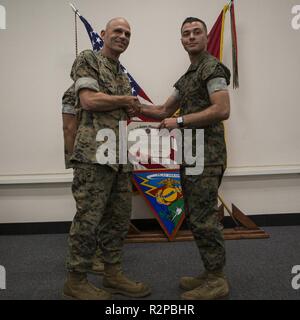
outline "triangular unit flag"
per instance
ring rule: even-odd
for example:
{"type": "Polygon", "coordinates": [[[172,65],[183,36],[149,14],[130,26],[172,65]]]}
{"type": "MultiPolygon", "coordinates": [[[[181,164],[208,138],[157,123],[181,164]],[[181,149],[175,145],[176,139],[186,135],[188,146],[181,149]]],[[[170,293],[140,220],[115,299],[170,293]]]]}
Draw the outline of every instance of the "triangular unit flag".
{"type": "Polygon", "coordinates": [[[136,186],[143,196],[145,200],[149,205],[155,216],[163,229],[170,240],[173,240],[185,217],[184,214],[184,203],[181,185],[180,182],[180,175],[179,170],[168,170],[163,170],[150,171],[148,170],[134,172],[133,176],[134,182],[136,186]]]}

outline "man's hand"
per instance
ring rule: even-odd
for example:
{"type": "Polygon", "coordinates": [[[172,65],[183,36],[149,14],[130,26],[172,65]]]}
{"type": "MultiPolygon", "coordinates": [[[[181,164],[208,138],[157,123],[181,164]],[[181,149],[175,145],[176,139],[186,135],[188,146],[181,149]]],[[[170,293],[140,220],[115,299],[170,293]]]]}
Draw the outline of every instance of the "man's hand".
{"type": "Polygon", "coordinates": [[[89,89],[81,89],[79,93],[80,102],[83,109],[88,111],[95,112],[103,112],[110,111],[122,108],[126,109],[139,103],[137,97],[131,96],[121,96],[109,95],[102,92],[95,92],[89,89]]]}
{"type": "Polygon", "coordinates": [[[139,101],[136,97],[131,97],[135,99],[135,100],[131,101],[131,103],[127,108],[126,106],[126,111],[129,117],[134,117],[138,115],[139,113],[140,115],[141,110],[141,106],[142,106],[139,101]]]}
{"type": "Polygon", "coordinates": [[[139,104],[139,101],[137,97],[133,96],[122,96],[121,99],[120,103],[122,107],[126,108],[126,109],[139,104]]]}
{"type": "Polygon", "coordinates": [[[178,128],[177,119],[178,118],[167,118],[163,120],[160,124],[159,129],[163,129],[164,128],[169,129],[173,129],[178,128]]]}

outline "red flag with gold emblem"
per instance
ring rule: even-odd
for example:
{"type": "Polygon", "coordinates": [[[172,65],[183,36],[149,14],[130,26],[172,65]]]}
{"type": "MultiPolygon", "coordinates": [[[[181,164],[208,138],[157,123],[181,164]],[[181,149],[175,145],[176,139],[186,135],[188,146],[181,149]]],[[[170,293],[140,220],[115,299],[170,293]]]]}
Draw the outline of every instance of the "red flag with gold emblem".
{"type": "Polygon", "coordinates": [[[225,22],[226,14],[229,9],[230,12],[231,28],[232,50],[232,57],[233,79],[233,87],[237,89],[239,85],[238,74],[238,57],[237,40],[237,36],[235,18],[234,1],[231,1],[229,4],[225,5],[208,35],[208,45],[207,49],[209,53],[210,53],[214,56],[221,61],[223,60],[223,52],[224,36],[225,22]]]}

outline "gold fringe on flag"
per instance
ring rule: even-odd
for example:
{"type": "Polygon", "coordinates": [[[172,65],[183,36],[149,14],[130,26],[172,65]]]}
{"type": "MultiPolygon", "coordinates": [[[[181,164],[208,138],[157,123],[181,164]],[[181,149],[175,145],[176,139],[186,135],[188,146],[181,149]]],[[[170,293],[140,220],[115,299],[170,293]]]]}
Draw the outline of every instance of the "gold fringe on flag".
{"type": "Polygon", "coordinates": [[[225,5],[222,12],[222,22],[221,31],[220,48],[220,59],[221,63],[223,59],[223,52],[224,40],[224,36],[225,22],[226,14],[229,8],[229,5],[225,5]]]}
{"type": "Polygon", "coordinates": [[[239,88],[239,84],[238,65],[238,54],[237,35],[235,17],[234,1],[232,0],[230,4],[230,8],[231,26],[232,48],[232,58],[233,78],[233,88],[239,88]]]}

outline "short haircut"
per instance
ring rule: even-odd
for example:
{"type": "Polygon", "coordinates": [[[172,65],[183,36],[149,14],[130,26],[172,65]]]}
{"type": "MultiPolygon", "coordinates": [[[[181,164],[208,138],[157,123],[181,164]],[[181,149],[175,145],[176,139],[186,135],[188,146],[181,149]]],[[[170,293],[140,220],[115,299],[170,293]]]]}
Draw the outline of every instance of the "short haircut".
{"type": "Polygon", "coordinates": [[[182,32],[183,27],[186,23],[199,22],[203,25],[206,33],[207,35],[207,28],[206,23],[202,20],[198,18],[194,17],[187,17],[182,24],[181,29],[182,32]]]}

